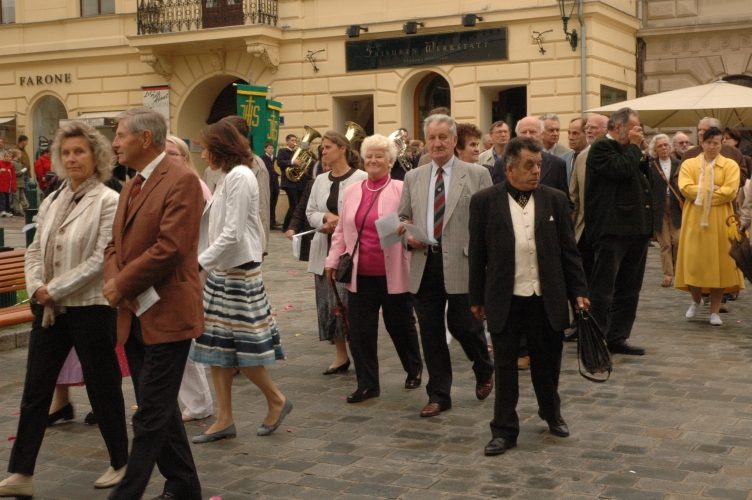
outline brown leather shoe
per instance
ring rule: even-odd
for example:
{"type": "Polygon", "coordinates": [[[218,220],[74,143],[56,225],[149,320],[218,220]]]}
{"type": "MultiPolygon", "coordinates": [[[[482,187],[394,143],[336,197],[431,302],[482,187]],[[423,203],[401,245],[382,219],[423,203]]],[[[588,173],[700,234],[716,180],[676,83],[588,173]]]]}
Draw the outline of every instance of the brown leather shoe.
{"type": "Polygon", "coordinates": [[[530,357],[528,356],[520,356],[522,357],[518,357],[517,364],[518,371],[519,370],[526,370],[530,368],[530,357]]]}
{"type": "Polygon", "coordinates": [[[439,415],[444,409],[441,405],[437,403],[430,402],[424,406],[421,411],[420,414],[421,417],[433,417],[439,415]]]}
{"type": "Polygon", "coordinates": [[[494,385],[494,378],[493,373],[486,382],[476,382],[475,394],[478,400],[485,400],[491,393],[493,389],[494,385]]]}

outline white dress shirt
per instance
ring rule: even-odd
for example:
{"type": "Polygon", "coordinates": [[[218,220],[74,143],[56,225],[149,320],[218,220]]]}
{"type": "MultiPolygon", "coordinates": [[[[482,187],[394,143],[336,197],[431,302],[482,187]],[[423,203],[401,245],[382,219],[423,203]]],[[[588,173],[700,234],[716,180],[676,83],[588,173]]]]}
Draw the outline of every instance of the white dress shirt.
{"type": "Polygon", "coordinates": [[[157,166],[165,157],[166,153],[163,151],[139,173],[144,179],[142,186],[147,182],[149,177],[153,172],[157,166]]]}

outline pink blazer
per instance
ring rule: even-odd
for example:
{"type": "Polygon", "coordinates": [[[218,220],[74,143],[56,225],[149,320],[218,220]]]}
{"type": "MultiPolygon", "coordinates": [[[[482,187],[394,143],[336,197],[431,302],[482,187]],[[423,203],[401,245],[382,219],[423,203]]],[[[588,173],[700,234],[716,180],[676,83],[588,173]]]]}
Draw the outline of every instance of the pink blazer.
{"type": "MultiPolygon", "coordinates": [[[[355,222],[355,215],[360,205],[362,197],[362,184],[365,180],[347,187],[343,194],[343,204],[339,214],[340,219],[332,238],[332,243],[324,267],[336,269],[341,255],[345,253],[352,253],[357,237],[358,228],[355,222]]],[[[383,250],[385,259],[387,287],[390,294],[398,294],[407,292],[409,288],[410,260],[410,255],[401,243],[397,243],[383,250]]],[[[402,181],[392,179],[384,188],[377,201],[378,218],[398,212],[403,185],[402,181]]],[[[357,280],[355,279],[345,287],[353,293],[357,293],[357,280]]],[[[357,276],[358,262],[358,254],[353,257],[353,277],[357,276]]]]}

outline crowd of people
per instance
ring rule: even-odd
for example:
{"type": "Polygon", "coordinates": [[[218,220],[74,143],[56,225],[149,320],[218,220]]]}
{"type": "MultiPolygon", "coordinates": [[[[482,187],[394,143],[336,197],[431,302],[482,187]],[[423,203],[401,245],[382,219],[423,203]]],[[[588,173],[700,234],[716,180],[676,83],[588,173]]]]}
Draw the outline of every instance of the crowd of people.
{"type": "MultiPolygon", "coordinates": [[[[272,435],[294,407],[265,368],[285,356],[280,333],[266,294],[262,270],[270,230],[279,228],[289,237],[312,230],[307,260],[314,282],[319,339],[334,344],[333,360],[322,372],[328,377],[355,369],[357,385],[346,401],[355,404],[380,396],[378,337],[379,312],[406,374],[404,389],[415,390],[425,383],[427,402],[417,413],[427,419],[451,410],[453,362],[447,342],[454,337],[471,364],[478,401],[496,393],[486,455],[501,455],[517,445],[518,371],[529,368],[542,420],[555,437],[569,436],[558,393],[563,344],[574,310],[588,310],[602,328],[611,354],[642,355],[646,349],[630,343],[650,241],[660,243],[662,286],[688,291],[692,300],[685,317],[695,319],[705,296],[709,298],[711,325],[720,325],[723,300],[733,298],[745,284],[729,253],[726,219],[741,208],[742,229],[752,221],[752,187],[747,180],[752,163],[736,149],[742,136],[708,117],[698,124],[698,146],[692,147],[686,133],[658,134],[647,141],[637,112],[625,107],[610,116],[593,115],[568,122],[568,148],[560,142],[560,119],[554,114],[523,117],[513,125],[494,121],[485,137],[475,124],[457,123],[446,108],[433,110],[422,124],[426,146],[408,139],[406,129],[392,136],[370,135],[356,148],[346,136],[330,130],[322,135],[317,161],[297,180],[284,174],[301,165],[296,136],[290,134],[275,158],[273,143],[264,144],[264,156],[252,153],[246,121],[233,115],[205,127],[200,138],[207,172],[199,179],[185,141],[168,135],[164,117],[142,107],[121,114],[112,144],[85,123],[73,121],[59,129],[48,153],[54,179],[38,212],[36,237],[27,252],[26,277],[34,318],[18,430],[0,496],[33,496],[33,477],[46,426],[74,418],[63,387],[83,382],[111,461],[93,486],[112,489],[109,499],[140,499],[156,465],[166,480],[161,498],[201,498],[201,488],[183,422],[215,416],[213,424],[189,440],[196,445],[237,437],[232,406],[234,376],[241,372],[266,398],[267,412],[256,434],[272,435]],[[137,403],[129,452],[121,378],[131,376],[137,403]],[[280,228],[275,216],[279,189],[286,191],[289,207],[280,228]],[[204,368],[210,365],[213,397],[204,368]]],[[[0,162],[0,210],[13,208],[3,188],[16,182],[15,152],[3,152],[8,161],[0,162]]]]}

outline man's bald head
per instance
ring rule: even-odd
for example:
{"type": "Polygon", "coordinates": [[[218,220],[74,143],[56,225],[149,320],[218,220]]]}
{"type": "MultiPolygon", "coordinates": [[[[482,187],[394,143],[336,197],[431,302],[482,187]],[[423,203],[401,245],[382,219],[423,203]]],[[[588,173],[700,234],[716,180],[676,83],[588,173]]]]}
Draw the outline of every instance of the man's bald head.
{"type": "Polygon", "coordinates": [[[606,135],[608,122],[608,117],[598,114],[593,114],[588,117],[585,128],[588,143],[591,144],[597,139],[606,135]]]}

